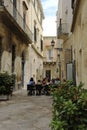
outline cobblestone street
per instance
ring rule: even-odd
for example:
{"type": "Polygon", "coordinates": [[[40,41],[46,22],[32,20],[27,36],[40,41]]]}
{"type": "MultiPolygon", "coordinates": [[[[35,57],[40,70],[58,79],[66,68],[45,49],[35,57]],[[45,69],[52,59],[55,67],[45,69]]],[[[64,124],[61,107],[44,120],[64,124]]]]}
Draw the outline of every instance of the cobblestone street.
{"type": "Polygon", "coordinates": [[[0,101],[0,130],[50,130],[51,128],[50,129],[49,125],[51,121],[52,111],[52,97],[50,96],[43,96],[45,95],[39,96],[27,96],[27,92],[24,90],[13,93],[13,98],[8,101],[0,101]]]}

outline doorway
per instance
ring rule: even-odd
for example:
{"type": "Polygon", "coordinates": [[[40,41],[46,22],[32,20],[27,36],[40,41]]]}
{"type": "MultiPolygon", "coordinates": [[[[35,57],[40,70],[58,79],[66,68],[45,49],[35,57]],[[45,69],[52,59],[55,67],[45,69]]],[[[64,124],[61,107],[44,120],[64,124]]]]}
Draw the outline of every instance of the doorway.
{"type": "Polygon", "coordinates": [[[46,77],[50,79],[51,79],[51,70],[46,70],[46,77]]]}
{"type": "Polygon", "coordinates": [[[22,86],[24,86],[24,69],[25,63],[24,52],[22,52],[21,62],[22,66],[21,76],[22,80],[22,86]]]}
{"type": "Polygon", "coordinates": [[[67,63],[66,66],[67,67],[66,70],[67,74],[66,72],[66,79],[69,80],[73,80],[73,64],[71,63],[67,63]]]}

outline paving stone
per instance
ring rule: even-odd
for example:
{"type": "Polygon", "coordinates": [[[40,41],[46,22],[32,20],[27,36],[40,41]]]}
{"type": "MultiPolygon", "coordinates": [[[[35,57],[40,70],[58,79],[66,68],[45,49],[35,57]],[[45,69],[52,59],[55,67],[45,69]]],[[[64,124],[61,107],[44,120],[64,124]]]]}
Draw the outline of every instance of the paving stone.
{"type": "Polygon", "coordinates": [[[50,96],[43,96],[45,95],[37,96],[27,96],[27,91],[25,90],[20,90],[18,91],[13,93],[13,97],[10,100],[1,102],[0,100],[0,130],[50,130],[49,124],[50,124],[52,116],[52,97],[50,96]]]}

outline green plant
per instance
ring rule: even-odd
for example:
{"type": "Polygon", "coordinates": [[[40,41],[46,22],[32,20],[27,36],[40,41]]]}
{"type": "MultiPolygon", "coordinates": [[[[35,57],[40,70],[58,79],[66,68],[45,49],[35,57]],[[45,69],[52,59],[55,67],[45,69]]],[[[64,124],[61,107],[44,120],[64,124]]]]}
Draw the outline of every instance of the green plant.
{"type": "Polygon", "coordinates": [[[0,95],[5,94],[3,95],[8,95],[12,93],[13,88],[15,84],[15,75],[13,74],[9,75],[6,71],[5,73],[0,73],[0,95]]]}
{"type": "Polygon", "coordinates": [[[74,86],[70,81],[65,82],[67,83],[61,83],[53,94],[53,113],[51,125],[51,129],[54,130],[87,130],[87,116],[86,118],[87,112],[87,90],[86,90],[82,88],[83,84],[82,83],[78,86],[74,86]]]}

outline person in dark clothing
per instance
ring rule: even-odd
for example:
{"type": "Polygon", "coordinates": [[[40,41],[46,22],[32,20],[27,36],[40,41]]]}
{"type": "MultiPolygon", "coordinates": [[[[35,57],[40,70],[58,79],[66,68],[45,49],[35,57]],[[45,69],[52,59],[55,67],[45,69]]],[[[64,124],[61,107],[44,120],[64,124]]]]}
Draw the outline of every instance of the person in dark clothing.
{"type": "Polygon", "coordinates": [[[31,77],[29,82],[27,86],[28,94],[29,95],[34,95],[35,91],[35,82],[33,78],[34,77],[31,77]]]}
{"type": "Polygon", "coordinates": [[[42,89],[42,85],[41,80],[38,80],[36,86],[35,84],[36,88],[36,95],[41,95],[42,89]]]}

